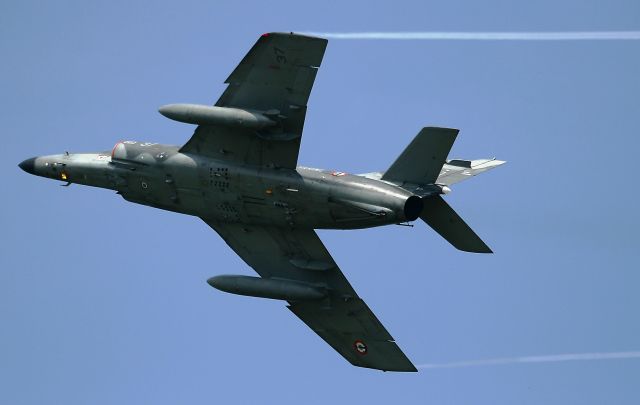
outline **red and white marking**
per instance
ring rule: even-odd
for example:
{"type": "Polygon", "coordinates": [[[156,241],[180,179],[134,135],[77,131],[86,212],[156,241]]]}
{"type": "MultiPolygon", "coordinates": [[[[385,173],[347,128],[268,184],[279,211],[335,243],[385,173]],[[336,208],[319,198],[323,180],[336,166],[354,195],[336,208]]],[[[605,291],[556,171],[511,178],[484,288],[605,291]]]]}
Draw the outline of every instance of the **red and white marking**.
{"type": "Polygon", "coordinates": [[[331,174],[331,175],[339,177],[342,176],[346,175],[347,173],[339,171],[333,171],[331,174]]]}
{"type": "Polygon", "coordinates": [[[356,340],[353,345],[354,349],[361,355],[363,355],[367,354],[368,350],[367,345],[361,340],[356,340]]]}

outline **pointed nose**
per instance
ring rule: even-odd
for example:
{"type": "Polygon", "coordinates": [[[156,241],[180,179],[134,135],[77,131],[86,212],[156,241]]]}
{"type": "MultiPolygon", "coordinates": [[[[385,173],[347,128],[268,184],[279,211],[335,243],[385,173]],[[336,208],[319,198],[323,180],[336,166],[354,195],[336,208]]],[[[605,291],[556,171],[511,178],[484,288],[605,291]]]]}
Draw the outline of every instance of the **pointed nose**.
{"type": "Polygon", "coordinates": [[[23,161],[19,164],[19,167],[26,172],[31,174],[35,174],[35,162],[36,158],[34,157],[30,158],[23,161]]]}

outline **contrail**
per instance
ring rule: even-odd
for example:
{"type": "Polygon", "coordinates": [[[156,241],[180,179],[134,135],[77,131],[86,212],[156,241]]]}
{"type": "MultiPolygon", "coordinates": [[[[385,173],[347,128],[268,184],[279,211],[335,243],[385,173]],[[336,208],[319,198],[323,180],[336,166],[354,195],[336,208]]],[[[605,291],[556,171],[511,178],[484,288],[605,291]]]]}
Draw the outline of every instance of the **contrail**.
{"type": "Polygon", "coordinates": [[[333,39],[374,40],[469,40],[492,41],[565,41],[588,40],[640,40],[640,31],[578,31],[574,32],[305,32],[306,35],[316,36],[333,39]]]}
{"type": "Polygon", "coordinates": [[[464,368],[469,367],[500,365],[523,363],[546,363],[555,362],[578,361],[610,360],[613,359],[629,359],[640,358],[640,351],[632,351],[628,352],[583,353],[550,355],[489,359],[443,363],[435,363],[416,365],[418,369],[464,368]]]}

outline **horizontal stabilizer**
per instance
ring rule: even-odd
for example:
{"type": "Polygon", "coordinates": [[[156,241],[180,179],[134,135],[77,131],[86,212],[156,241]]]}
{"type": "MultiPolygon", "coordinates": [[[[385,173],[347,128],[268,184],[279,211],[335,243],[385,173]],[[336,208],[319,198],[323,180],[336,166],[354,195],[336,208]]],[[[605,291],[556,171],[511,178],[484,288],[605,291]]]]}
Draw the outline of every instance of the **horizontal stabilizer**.
{"type": "Polygon", "coordinates": [[[398,183],[430,184],[435,183],[439,175],[459,131],[456,129],[433,127],[425,127],[419,133],[390,167],[382,176],[382,180],[398,183]]]}
{"type": "Polygon", "coordinates": [[[494,253],[462,219],[439,195],[428,197],[423,199],[424,207],[420,217],[424,221],[439,234],[455,247],[460,250],[469,252],[482,253],[494,253]]]}
{"type": "Polygon", "coordinates": [[[487,171],[506,163],[505,161],[498,160],[494,159],[486,159],[468,160],[454,159],[448,161],[443,165],[442,170],[437,179],[436,183],[443,185],[451,185],[468,179],[479,174],[487,171]]]}

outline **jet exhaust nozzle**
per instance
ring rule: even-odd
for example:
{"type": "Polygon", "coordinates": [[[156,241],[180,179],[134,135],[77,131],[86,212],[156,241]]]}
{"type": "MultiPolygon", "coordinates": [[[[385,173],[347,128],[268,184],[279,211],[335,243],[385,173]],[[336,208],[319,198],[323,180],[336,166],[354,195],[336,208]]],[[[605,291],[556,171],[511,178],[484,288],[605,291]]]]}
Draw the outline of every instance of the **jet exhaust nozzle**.
{"type": "Polygon", "coordinates": [[[164,116],[175,121],[199,125],[219,125],[233,127],[239,127],[256,130],[262,129],[276,125],[277,123],[261,113],[257,111],[251,111],[235,108],[211,106],[192,104],[169,104],[159,108],[159,112],[164,116]]]}
{"type": "Polygon", "coordinates": [[[415,195],[410,197],[406,201],[404,205],[404,214],[405,218],[409,221],[413,221],[417,219],[420,215],[423,209],[423,202],[421,197],[415,195]]]}
{"type": "Polygon", "coordinates": [[[315,287],[305,283],[293,281],[270,279],[258,277],[234,275],[219,275],[211,278],[207,280],[208,284],[221,291],[241,295],[290,301],[305,300],[317,300],[325,297],[327,293],[324,289],[315,287]]]}

